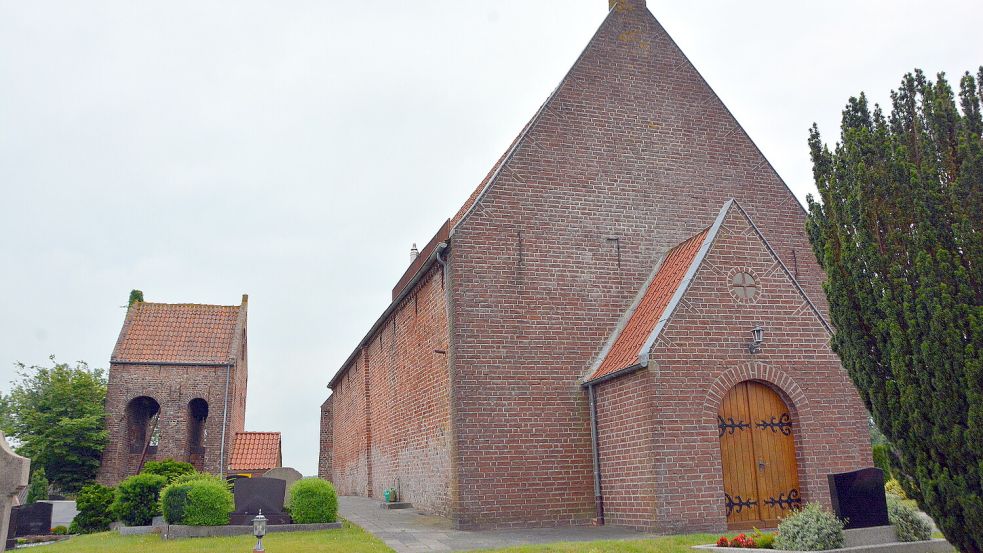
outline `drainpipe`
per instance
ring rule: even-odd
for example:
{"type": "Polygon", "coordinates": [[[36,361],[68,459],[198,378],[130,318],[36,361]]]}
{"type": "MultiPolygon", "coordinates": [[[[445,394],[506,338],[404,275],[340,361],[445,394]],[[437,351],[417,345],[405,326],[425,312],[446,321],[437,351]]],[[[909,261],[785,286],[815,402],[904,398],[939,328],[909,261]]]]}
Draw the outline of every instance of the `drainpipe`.
{"type": "Polygon", "coordinates": [[[230,376],[232,364],[226,364],[227,371],[226,375],[225,394],[223,410],[223,416],[220,451],[220,467],[219,474],[224,480],[226,465],[225,452],[227,420],[229,396],[230,376]]]}
{"type": "Polygon", "coordinates": [[[591,440],[594,474],[594,492],[598,525],[604,525],[604,509],[601,482],[601,473],[599,453],[597,423],[596,393],[593,384],[589,384],[588,389],[591,427],[591,440]]]}

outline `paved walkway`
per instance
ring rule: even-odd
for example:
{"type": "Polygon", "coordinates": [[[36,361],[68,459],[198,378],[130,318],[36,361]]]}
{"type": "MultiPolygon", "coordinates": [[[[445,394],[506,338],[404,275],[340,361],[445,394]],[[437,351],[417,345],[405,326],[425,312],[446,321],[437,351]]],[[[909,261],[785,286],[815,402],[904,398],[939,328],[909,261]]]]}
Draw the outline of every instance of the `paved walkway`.
{"type": "Polygon", "coordinates": [[[398,553],[437,553],[565,541],[639,539],[649,536],[632,530],[610,526],[598,527],[574,527],[535,529],[518,529],[487,531],[463,531],[453,529],[448,519],[423,515],[412,509],[398,510],[382,509],[378,500],[347,496],[339,498],[341,516],[360,526],[381,539],[398,553]]]}

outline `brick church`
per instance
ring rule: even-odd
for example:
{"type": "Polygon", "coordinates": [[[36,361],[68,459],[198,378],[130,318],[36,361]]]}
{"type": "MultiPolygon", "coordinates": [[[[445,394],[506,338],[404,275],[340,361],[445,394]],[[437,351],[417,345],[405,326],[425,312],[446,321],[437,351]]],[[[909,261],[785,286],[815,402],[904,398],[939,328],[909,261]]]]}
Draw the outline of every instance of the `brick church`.
{"type": "Polygon", "coordinates": [[[866,413],[857,392],[829,346],[830,330],[820,271],[805,232],[805,211],[746,133],[641,0],[611,1],[609,13],[570,71],[459,210],[441,226],[392,290],[392,301],[330,381],[331,394],[321,407],[320,475],[333,481],[341,494],[379,497],[394,484],[417,509],[451,518],[461,528],[609,523],[662,533],[771,526],[790,508],[812,501],[830,504],[826,474],[871,466],[866,413]]]}
{"type": "Polygon", "coordinates": [[[280,432],[245,432],[244,427],[248,375],[247,352],[247,296],[243,295],[241,305],[170,304],[135,301],[130,305],[111,358],[106,401],[108,439],[98,477],[101,483],[112,485],[137,472],[149,461],[168,459],[191,463],[198,470],[215,474],[254,476],[281,465],[280,432]]]}

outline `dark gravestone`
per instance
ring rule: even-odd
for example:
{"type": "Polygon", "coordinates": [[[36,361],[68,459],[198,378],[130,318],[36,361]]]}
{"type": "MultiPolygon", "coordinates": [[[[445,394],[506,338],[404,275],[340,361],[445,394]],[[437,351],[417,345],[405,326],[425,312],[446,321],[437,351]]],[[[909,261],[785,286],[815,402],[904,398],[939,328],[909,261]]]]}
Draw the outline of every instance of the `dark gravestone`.
{"type": "Polygon", "coordinates": [[[19,537],[39,535],[51,535],[52,508],[52,503],[37,502],[32,504],[13,507],[12,511],[17,510],[16,520],[16,526],[13,533],[15,537],[19,537]]]}
{"type": "Polygon", "coordinates": [[[846,529],[866,528],[889,525],[883,471],[876,468],[868,468],[855,471],[828,475],[833,510],[837,516],[847,520],[846,529]]]}
{"type": "Polygon", "coordinates": [[[284,498],[286,483],[283,479],[259,477],[256,478],[244,478],[236,480],[234,487],[235,509],[230,518],[232,525],[251,525],[253,519],[262,509],[262,513],[267,519],[269,524],[291,524],[290,516],[283,512],[284,498]]]}

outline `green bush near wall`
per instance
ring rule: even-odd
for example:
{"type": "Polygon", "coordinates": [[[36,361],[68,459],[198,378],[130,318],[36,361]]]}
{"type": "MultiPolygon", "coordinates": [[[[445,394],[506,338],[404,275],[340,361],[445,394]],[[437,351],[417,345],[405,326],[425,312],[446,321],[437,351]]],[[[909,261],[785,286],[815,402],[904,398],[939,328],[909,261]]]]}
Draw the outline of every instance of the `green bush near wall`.
{"type": "Polygon", "coordinates": [[[294,482],[289,491],[288,507],[293,521],[299,524],[322,523],[328,523],[337,521],[338,502],[336,492],[332,484],[319,478],[305,478],[294,482]]]}
{"type": "Polygon", "coordinates": [[[129,526],[143,526],[150,525],[153,517],[160,514],[159,505],[159,494],[167,481],[166,477],[152,474],[138,474],[127,478],[120,483],[116,490],[112,510],[118,520],[129,526]]]}

